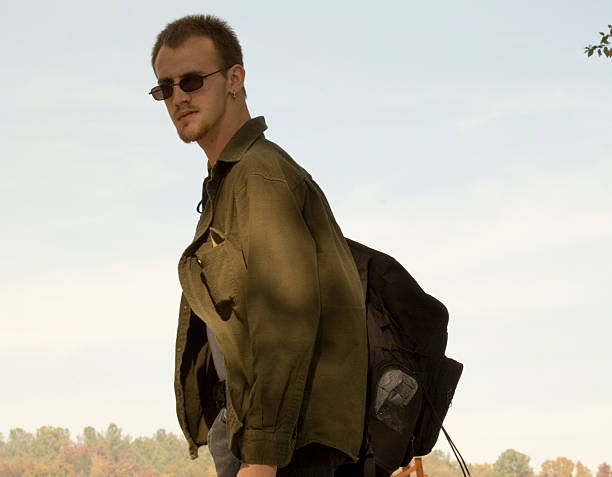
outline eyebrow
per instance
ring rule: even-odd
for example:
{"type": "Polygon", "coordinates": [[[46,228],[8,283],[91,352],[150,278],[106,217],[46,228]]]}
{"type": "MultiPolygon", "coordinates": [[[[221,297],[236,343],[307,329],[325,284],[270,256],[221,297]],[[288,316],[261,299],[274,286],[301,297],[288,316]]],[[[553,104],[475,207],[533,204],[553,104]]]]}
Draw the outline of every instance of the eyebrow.
{"type": "MultiPolygon", "coordinates": [[[[185,78],[185,77],[194,75],[201,76],[206,74],[199,70],[195,70],[193,71],[189,71],[179,76],[179,80],[185,78]]],[[[158,79],[158,83],[159,85],[163,84],[172,83],[173,81],[172,79],[167,77],[163,77],[158,79]]]]}

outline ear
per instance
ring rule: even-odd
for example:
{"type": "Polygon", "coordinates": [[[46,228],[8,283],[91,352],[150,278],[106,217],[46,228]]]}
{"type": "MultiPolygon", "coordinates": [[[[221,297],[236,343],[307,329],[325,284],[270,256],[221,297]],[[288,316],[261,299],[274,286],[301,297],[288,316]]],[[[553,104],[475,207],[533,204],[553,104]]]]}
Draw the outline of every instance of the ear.
{"type": "Polygon", "coordinates": [[[245,77],[245,72],[244,68],[240,65],[236,64],[231,67],[228,71],[228,93],[235,92],[237,93],[243,90],[245,77]]]}

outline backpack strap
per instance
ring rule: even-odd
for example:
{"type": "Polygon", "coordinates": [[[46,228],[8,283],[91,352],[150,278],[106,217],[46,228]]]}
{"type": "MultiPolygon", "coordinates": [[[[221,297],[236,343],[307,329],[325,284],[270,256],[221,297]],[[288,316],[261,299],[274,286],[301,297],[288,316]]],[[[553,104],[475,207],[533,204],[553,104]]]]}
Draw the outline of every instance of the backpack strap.
{"type": "Polygon", "coordinates": [[[368,445],[366,453],[363,459],[363,477],[376,477],[376,465],[373,450],[371,446],[368,441],[368,445]]]}
{"type": "Polygon", "coordinates": [[[361,281],[364,298],[367,304],[368,297],[367,293],[368,285],[368,275],[370,259],[369,255],[363,252],[363,245],[350,239],[345,237],[345,239],[353,256],[359,276],[361,281]]]}

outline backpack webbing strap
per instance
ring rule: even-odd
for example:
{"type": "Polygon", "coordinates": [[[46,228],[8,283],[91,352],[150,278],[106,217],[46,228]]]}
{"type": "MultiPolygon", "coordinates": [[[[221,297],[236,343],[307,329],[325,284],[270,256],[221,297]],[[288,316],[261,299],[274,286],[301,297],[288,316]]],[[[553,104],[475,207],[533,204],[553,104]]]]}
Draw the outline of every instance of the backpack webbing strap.
{"type": "Polygon", "coordinates": [[[458,449],[452,440],[444,427],[440,418],[427,393],[424,392],[423,394],[430,407],[431,407],[432,413],[437,422],[440,426],[448,442],[459,465],[464,477],[471,476],[468,468],[466,463],[458,449]]]}

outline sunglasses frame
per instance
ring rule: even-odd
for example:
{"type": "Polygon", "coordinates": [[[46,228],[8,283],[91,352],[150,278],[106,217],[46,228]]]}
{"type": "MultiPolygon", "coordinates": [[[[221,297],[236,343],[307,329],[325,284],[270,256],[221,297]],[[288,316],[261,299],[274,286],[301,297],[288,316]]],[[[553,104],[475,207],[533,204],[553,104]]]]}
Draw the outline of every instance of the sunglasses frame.
{"type": "Polygon", "coordinates": [[[227,66],[223,68],[207,74],[201,75],[194,73],[188,74],[176,83],[170,84],[171,83],[160,84],[152,88],[149,93],[155,100],[160,101],[167,99],[173,96],[174,86],[178,85],[183,91],[189,93],[197,90],[203,87],[204,83],[204,79],[215,74],[228,69],[232,66],[227,66]],[[184,82],[194,78],[200,78],[200,84],[195,88],[186,90],[184,82]],[[161,93],[162,97],[156,97],[156,93],[161,93]],[[165,92],[169,90],[169,93],[166,97],[165,92]]]}

